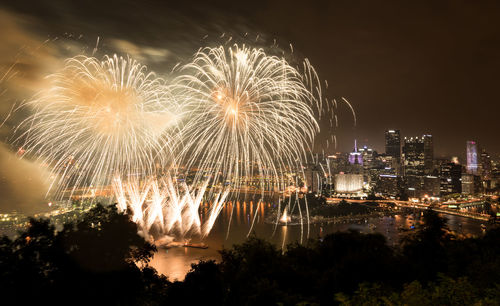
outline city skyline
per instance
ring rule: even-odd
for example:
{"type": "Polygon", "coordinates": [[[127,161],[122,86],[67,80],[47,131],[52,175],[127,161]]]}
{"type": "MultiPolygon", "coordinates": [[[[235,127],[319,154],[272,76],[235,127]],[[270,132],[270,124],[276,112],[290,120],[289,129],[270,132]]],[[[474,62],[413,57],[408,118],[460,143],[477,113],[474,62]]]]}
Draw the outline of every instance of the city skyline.
{"type": "MultiPolygon", "coordinates": [[[[435,182],[423,183],[424,176],[437,176],[459,162],[467,167],[467,174],[482,176],[484,186],[495,189],[498,153],[493,120],[487,119],[495,111],[476,101],[469,112],[458,98],[451,107],[449,98],[434,103],[424,90],[412,90],[404,85],[439,71],[440,65],[433,65],[431,70],[421,71],[411,59],[419,54],[422,37],[413,41],[416,50],[406,50],[407,60],[398,62],[399,43],[408,42],[404,32],[392,32],[386,27],[401,19],[392,14],[403,8],[403,15],[413,20],[427,11],[435,12],[418,29],[435,40],[433,30],[460,24],[456,19],[470,4],[449,4],[438,8],[430,4],[405,6],[395,3],[390,7],[368,3],[354,6],[341,2],[309,4],[277,10],[276,3],[255,3],[260,9],[246,12],[239,4],[227,4],[222,1],[212,6],[200,3],[193,11],[182,4],[167,4],[151,1],[137,7],[126,1],[114,8],[114,1],[103,3],[103,8],[113,8],[114,18],[99,18],[103,10],[96,10],[95,4],[61,3],[57,5],[44,1],[32,6],[24,6],[12,1],[0,6],[6,48],[0,50],[4,66],[2,81],[4,121],[0,127],[4,140],[1,154],[9,158],[20,157],[19,165],[6,163],[2,170],[7,194],[15,189],[7,184],[35,186],[38,200],[51,193],[56,199],[84,188],[91,195],[132,175],[154,176],[160,168],[166,176],[184,178],[185,173],[174,173],[183,167],[189,171],[198,165],[193,184],[223,185],[212,195],[228,193],[230,188],[238,191],[252,175],[255,167],[261,174],[273,176],[282,189],[286,186],[279,169],[300,169],[310,153],[331,154],[337,152],[348,152],[347,174],[364,175],[364,184],[389,174],[403,178],[414,191],[426,184],[433,190],[435,182]],[[357,26],[345,28],[320,27],[315,17],[324,15],[323,9],[334,16],[343,10],[354,16],[360,13],[371,27],[365,29],[367,35],[381,35],[388,39],[381,54],[379,41],[361,41],[366,48],[358,57],[377,55],[389,65],[377,75],[360,71],[359,62],[344,50],[318,53],[317,46],[332,44],[348,32],[353,39],[360,39],[357,26]],[[331,66],[341,56],[359,73],[359,79],[346,86],[347,78],[338,78],[347,71],[331,66]],[[410,68],[403,83],[385,82],[376,92],[367,82],[389,81],[392,73],[399,73],[402,64],[410,68]],[[16,180],[17,170],[23,162],[36,168],[23,178],[27,183],[16,180]],[[138,14],[129,18],[149,17],[150,22],[138,22],[131,27],[125,13],[134,7],[138,14]],[[281,28],[281,21],[300,17],[306,23],[301,27],[281,28]],[[312,37],[298,34],[315,25],[311,36],[319,40],[315,45],[305,44],[312,37]],[[376,20],[366,14],[369,9],[387,16],[389,20],[376,20]],[[278,13],[275,18],[261,19],[267,9],[278,13]],[[160,10],[173,18],[158,18],[160,10]],[[439,16],[446,20],[445,24],[434,23],[439,16]],[[332,41],[321,39],[320,34],[332,36],[332,41]],[[391,94],[403,91],[396,101],[391,94]],[[389,53],[396,63],[386,61],[389,53]],[[379,100],[386,94],[386,105],[379,100]],[[492,127],[479,129],[482,123],[492,127]],[[352,92],[353,83],[359,86],[352,92]]],[[[450,72],[440,83],[426,79],[423,85],[446,87],[455,75],[450,72]]],[[[114,196],[124,200],[124,189],[135,189],[126,184],[140,184],[139,180],[118,186],[114,196]]],[[[381,63],[375,60],[365,64],[368,70],[381,63]]],[[[401,30],[415,29],[403,23],[401,30]]],[[[159,181],[153,186],[170,186],[159,181]]],[[[311,181],[305,185],[321,187],[311,181]]],[[[470,36],[454,38],[466,41],[470,36]]],[[[140,198],[132,191],[130,198],[140,198]]]]}
{"type": "MultiPolygon", "coordinates": [[[[435,152],[432,154],[434,158],[451,160],[458,158],[459,163],[466,165],[467,161],[468,143],[474,142],[477,147],[477,158],[480,158],[481,153],[485,152],[492,156],[497,157],[500,155],[499,153],[490,151],[490,150],[482,145],[474,139],[469,139],[464,142],[462,148],[457,152],[448,152],[439,154],[435,152]]],[[[352,138],[350,147],[346,145],[347,149],[337,150],[330,152],[325,152],[326,154],[343,153],[348,153],[352,152],[355,145],[359,148],[367,147],[375,151],[380,154],[385,154],[392,155],[392,153],[387,151],[387,145],[383,142],[387,140],[382,133],[378,138],[382,139],[382,143],[378,145],[378,142],[371,142],[366,139],[352,138]]],[[[410,138],[430,136],[431,140],[433,143],[433,149],[435,149],[435,145],[441,146],[442,144],[435,141],[433,134],[420,134],[406,135],[401,132],[401,130],[395,129],[385,131],[387,138],[387,131],[398,131],[401,138],[401,148],[405,137],[410,138]]],[[[398,158],[401,158],[401,154],[398,158]]]]}
{"type": "Polygon", "coordinates": [[[329,0],[305,1],[275,0],[235,1],[102,0],[98,1],[45,0],[31,1],[4,0],[0,4],[0,285],[3,305],[55,304],[140,305],[492,305],[500,300],[500,143],[498,139],[500,48],[500,2],[329,0]]]}

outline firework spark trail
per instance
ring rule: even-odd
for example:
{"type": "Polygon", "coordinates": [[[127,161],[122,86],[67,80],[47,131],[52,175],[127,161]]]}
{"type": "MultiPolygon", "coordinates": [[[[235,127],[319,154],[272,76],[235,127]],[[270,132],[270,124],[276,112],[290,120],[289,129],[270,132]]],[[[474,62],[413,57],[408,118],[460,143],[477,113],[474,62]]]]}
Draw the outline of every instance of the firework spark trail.
{"type": "Polygon", "coordinates": [[[146,187],[142,190],[140,183],[134,180],[135,181],[129,182],[126,186],[126,192],[128,193],[130,200],[128,207],[132,210],[132,220],[137,223],[138,223],[140,227],[144,227],[144,216],[143,207],[150,188],[150,184],[146,184],[146,187]]]}
{"type": "Polygon", "coordinates": [[[202,236],[207,236],[210,232],[219,214],[222,209],[226,199],[229,194],[230,190],[230,188],[224,188],[226,189],[222,192],[218,193],[215,198],[215,200],[212,204],[209,215],[208,214],[208,219],[203,226],[202,231],[202,236]]]}
{"type": "Polygon", "coordinates": [[[283,176],[286,172],[298,170],[319,129],[315,116],[315,109],[321,108],[321,101],[315,93],[320,91],[319,87],[312,88],[307,85],[317,76],[309,64],[305,64],[308,72],[306,76],[291,66],[282,58],[266,55],[262,49],[258,49],[235,45],[230,48],[219,47],[201,49],[195,56],[192,62],[181,67],[182,75],[176,78],[170,87],[173,95],[181,106],[181,113],[190,115],[184,115],[181,124],[177,150],[178,164],[186,165],[187,170],[194,167],[199,168],[194,181],[202,181],[210,174],[213,184],[230,184],[234,191],[249,182],[254,175],[270,180],[272,185],[281,188],[285,186],[283,176]]]}
{"type": "Polygon", "coordinates": [[[140,231],[145,238],[150,239],[155,235],[159,237],[174,236],[181,238],[195,234],[205,237],[209,234],[222,208],[229,193],[229,187],[224,192],[218,193],[215,200],[212,204],[210,210],[204,223],[200,222],[199,209],[208,184],[207,180],[199,190],[191,190],[187,184],[177,185],[171,177],[168,176],[160,180],[152,179],[146,183],[141,185],[139,181],[133,179],[123,183],[119,177],[115,177],[113,186],[117,198],[120,211],[124,211],[128,208],[131,210],[133,221],[137,223],[140,231]]]}
{"type": "Polygon", "coordinates": [[[160,232],[164,232],[165,230],[164,222],[160,222],[164,220],[163,204],[166,199],[168,195],[161,187],[159,183],[156,180],[152,182],[151,189],[152,195],[151,193],[150,205],[147,209],[147,218],[146,227],[145,231],[149,233],[151,228],[156,221],[159,220],[158,224],[160,232]]]}
{"type": "MultiPolygon", "coordinates": [[[[282,58],[266,55],[262,49],[234,45],[229,48],[222,47],[201,49],[191,62],[179,68],[182,74],[166,85],[162,79],[146,71],[146,67],[130,59],[107,57],[102,61],[82,56],[69,59],[61,72],[50,76],[51,86],[27,104],[34,114],[21,123],[17,140],[29,155],[33,155],[53,170],[53,194],[64,197],[63,191],[70,189],[70,195],[79,188],[101,187],[112,184],[119,210],[130,210],[143,235],[148,238],[154,232],[164,235],[176,234],[183,237],[194,232],[204,237],[209,234],[226,200],[235,195],[256,177],[259,181],[259,191],[263,197],[266,188],[262,182],[269,182],[269,189],[283,190],[287,183],[295,182],[290,175],[303,171],[302,163],[311,149],[314,138],[319,131],[319,125],[316,119],[322,108],[321,91],[316,73],[308,61],[304,61],[304,72],[299,71],[282,58]],[[180,174],[188,177],[190,169],[197,169],[192,184],[179,183],[175,165],[183,165],[188,172],[180,174]],[[212,203],[204,223],[200,222],[199,210],[204,196],[212,203]],[[156,164],[167,173],[161,180],[156,177],[156,164]]],[[[302,209],[298,207],[302,222],[302,209]]]]}
{"type": "Polygon", "coordinates": [[[163,80],[146,71],[146,67],[130,59],[114,56],[100,61],[92,57],[79,56],[69,59],[61,71],[49,76],[50,86],[41,92],[25,105],[34,113],[19,125],[15,142],[26,149],[27,156],[33,155],[41,162],[49,166],[53,176],[51,192],[61,199],[65,190],[72,186],[71,195],[76,189],[109,185],[116,174],[127,176],[139,172],[146,177],[154,175],[156,162],[164,166],[169,157],[166,149],[162,155],[156,155],[160,148],[168,148],[164,130],[176,120],[169,108],[171,100],[165,88],[163,80]]]}
{"type": "MultiPolygon", "coordinates": [[[[244,46],[233,45],[232,47],[203,48],[196,53],[192,62],[180,68],[182,75],[176,78],[170,87],[174,97],[179,100],[183,117],[177,142],[179,146],[174,150],[178,159],[177,164],[186,165],[186,169],[197,168],[193,184],[210,178],[213,185],[220,187],[211,189],[207,196],[218,202],[221,191],[228,197],[223,188],[231,188],[232,194],[237,198],[241,188],[252,183],[254,177],[261,179],[259,188],[262,198],[266,189],[264,182],[269,181],[268,190],[283,190],[287,184],[293,182],[291,175],[296,172],[304,178],[302,163],[311,149],[314,138],[319,131],[319,125],[316,118],[320,118],[323,110],[321,88],[318,76],[308,60],[304,60],[302,72],[292,66],[283,58],[267,55],[263,50],[244,46]],[[211,193],[216,191],[216,197],[211,193]]],[[[305,207],[306,217],[309,220],[309,210],[305,207]]],[[[302,224],[302,211],[299,206],[299,212],[302,224]]],[[[309,225],[307,221],[307,235],[309,232],[309,225]]],[[[217,212],[217,205],[212,208],[217,212]]]]}
{"type": "Polygon", "coordinates": [[[120,177],[115,177],[112,183],[114,194],[116,198],[117,203],[117,207],[119,211],[126,211],[127,209],[127,203],[126,192],[121,179],[120,177]]]}

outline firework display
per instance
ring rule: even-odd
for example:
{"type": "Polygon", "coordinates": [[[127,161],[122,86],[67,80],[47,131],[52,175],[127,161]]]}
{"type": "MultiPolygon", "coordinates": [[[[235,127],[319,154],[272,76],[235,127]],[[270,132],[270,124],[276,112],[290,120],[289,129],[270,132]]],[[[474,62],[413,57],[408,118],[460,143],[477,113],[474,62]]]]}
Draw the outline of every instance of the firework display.
{"type": "Polygon", "coordinates": [[[143,236],[150,239],[174,234],[178,237],[184,237],[189,234],[204,237],[209,234],[229,192],[229,190],[219,194],[212,200],[206,221],[202,224],[199,214],[199,210],[208,184],[207,180],[199,189],[193,190],[186,184],[176,184],[172,178],[168,175],[160,180],[151,179],[142,184],[137,180],[130,180],[124,183],[118,176],[114,179],[113,186],[119,210],[124,211],[130,209],[133,221],[137,223],[143,236]]]}
{"type": "MultiPolygon", "coordinates": [[[[187,169],[197,168],[196,180],[203,180],[206,175],[212,176],[213,183],[228,186],[235,190],[249,183],[256,175],[269,183],[268,187],[284,188],[285,173],[298,169],[319,129],[313,110],[317,108],[321,102],[307,86],[306,77],[290,65],[282,58],[267,55],[262,49],[234,45],[233,47],[204,48],[196,54],[192,62],[180,68],[182,73],[170,86],[174,97],[178,99],[183,113],[178,144],[179,164],[185,165],[187,169]]],[[[309,71],[313,71],[309,65],[309,71]]]]}
{"type": "Polygon", "coordinates": [[[61,199],[78,193],[95,196],[97,190],[109,190],[121,211],[129,210],[144,237],[149,238],[167,236],[208,235],[225,202],[251,187],[258,193],[281,190],[295,179],[292,174],[302,172],[302,163],[320,129],[316,117],[321,107],[321,89],[314,69],[306,61],[302,72],[292,66],[283,58],[267,55],[263,49],[235,45],[231,47],[204,48],[197,52],[191,62],[180,67],[178,76],[167,83],[133,60],[115,56],[100,61],[92,57],[79,56],[68,60],[61,71],[49,77],[50,85],[26,104],[33,113],[19,125],[16,141],[28,156],[34,156],[52,171],[50,194],[61,199]],[[205,202],[210,203],[208,216],[202,222],[199,215],[201,205],[205,202]]]}
{"type": "Polygon", "coordinates": [[[55,197],[70,196],[79,190],[84,193],[92,189],[94,193],[104,186],[108,186],[116,175],[127,177],[133,175],[149,176],[154,175],[156,164],[163,165],[169,157],[166,149],[162,155],[157,155],[159,148],[165,148],[165,130],[174,120],[172,113],[168,111],[169,103],[163,80],[152,73],[147,73],[146,67],[132,60],[119,57],[105,57],[103,62],[91,57],[79,56],[67,60],[63,69],[59,72],[48,77],[50,85],[25,105],[34,113],[21,123],[18,130],[22,131],[16,140],[27,155],[33,155],[51,170],[52,175],[50,192],[55,197]]]}

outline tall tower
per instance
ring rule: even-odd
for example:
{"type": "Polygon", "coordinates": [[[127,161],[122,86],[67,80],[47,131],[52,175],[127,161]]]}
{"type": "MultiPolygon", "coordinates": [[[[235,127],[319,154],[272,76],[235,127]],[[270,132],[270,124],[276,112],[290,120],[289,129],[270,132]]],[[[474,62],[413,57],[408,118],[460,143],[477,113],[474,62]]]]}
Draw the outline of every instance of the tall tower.
{"type": "Polygon", "coordinates": [[[432,135],[423,135],[424,147],[424,170],[425,174],[431,174],[433,171],[433,162],[434,158],[433,149],[433,140],[432,135]]]}
{"type": "Polygon", "coordinates": [[[445,163],[440,166],[440,176],[441,182],[440,187],[441,195],[445,195],[455,193],[462,193],[462,184],[461,180],[462,176],[462,167],[460,164],[452,163],[445,163]]]}
{"type": "Polygon", "coordinates": [[[471,174],[478,175],[478,164],[477,145],[475,141],[467,141],[466,145],[467,145],[466,151],[467,155],[467,173],[471,174]]]}
{"type": "Polygon", "coordinates": [[[395,158],[399,163],[401,159],[401,142],[400,131],[398,130],[387,130],[385,133],[385,150],[386,154],[391,156],[395,158]]]}
{"type": "Polygon", "coordinates": [[[481,178],[486,181],[491,179],[492,171],[492,164],[490,155],[483,149],[481,154],[480,157],[481,178]]]}
{"type": "Polygon", "coordinates": [[[409,138],[405,137],[404,140],[403,150],[403,155],[404,175],[406,176],[410,175],[421,176],[425,174],[425,146],[424,137],[411,137],[409,138]]]}
{"type": "Polygon", "coordinates": [[[358,151],[357,145],[357,141],[355,138],[354,148],[353,153],[352,151],[349,155],[349,160],[350,164],[356,164],[363,165],[363,160],[361,152],[358,151]]]}

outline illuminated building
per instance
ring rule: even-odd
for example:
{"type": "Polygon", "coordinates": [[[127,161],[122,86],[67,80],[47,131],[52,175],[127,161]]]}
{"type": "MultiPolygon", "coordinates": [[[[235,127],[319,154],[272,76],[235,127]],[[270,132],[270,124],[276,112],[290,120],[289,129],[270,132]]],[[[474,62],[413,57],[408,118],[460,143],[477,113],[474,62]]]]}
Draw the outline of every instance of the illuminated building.
{"type": "Polygon", "coordinates": [[[492,164],[490,155],[485,151],[483,150],[480,156],[481,174],[481,178],[486,181],[487,181],[491,180],[492,170],[492,164]]]}
{"type": "Polygon", "coordinates": [[[425,176],[423,179],[423,193],[429,196],[430,197],[439,197],[440,195],[440,178],[436,176],[425,176]]]}
{"type": "Polygon", "coordinates": [[[433,163],[434,163],[433,144],[433,140],[432,135],[423,135],[424,147],[424,170],[425,174],[430,174],[432,173],[434,168],[433,163]]]}
{"type": "Polygon", "coordinates": [[[357,141],[355,140],[354,150],[349,155],[349,163],[355,165],[363,165],[363,160],[362,153],[358,151],[357,146],[357,141]]]}
{"type": "Polygon", "coordinates": [[[418,176],[423,176],[425,172],[425,150],[424,137],[409,137],[411,138],[404,137],[403,154],[403,159],[404,175],[407,176],[415,175],[418,176]]]}
{"type": "Polygon", "coordinates": [[[490,182],[490,188],[495,188],[499,189],[500,187],[500,166],[499,168],[497,164],[497,168],[494,167],[492,170],[492,178],[490,182]]]}
{"type": "Polygon", "coordinates": [[[364,169],[366,170],[370,169],[373,165],[374,160],[377,155],[377,152],[372,149],[367,147],[367,146],[362,147],[364,148],[359,149],[360,154],[361,153],[363,164],[364,169]]]}
{"type": "Polygon", "coordinates": [[[441,165],[440,170],[440,179],[441,177],[440,189],[441,195],[456,193],[461,193],[462,191],[461,176],[462,178],[462,167],[460,164],[449,162],[451,163],[445,163],[441,165]]]}
{"type": "Polygon", "coordinates": [[[305,176],[305,182],[309,192],[318,193],[321,185],[323,176],[319,174],[323,172],[322,171],[318,165],[311,164],[304,172],[305,176]]]}
{"type": "Polygon", "coordinates": [[[426,195],[429,197],[440,197],[440,190],[441,182],[439,177],[435,176],[415,176],[411,175],[405,177],[406,190],[407,194],[411,197],[425,197],[426,195]]]}
{"type": "Polygon", "coordinates": [[[342,174],[336,174],[335,177],[335,189],[337,193],[357,193],[361,191],[363,186],[363,176],[359,174],[346,174],[340,173],[342,174]]]}
{"type": "Polygon", "coordinates": [[[394,196],[398,195],[399,189],[399,177],[395,175],[380,174],[379,177],[376,188],[376,191],[385,195],[394,196]]]}
{"type": "Polygon", "coordinates": [[[467,159],[467,173],[475,175],[479,174],[478,173],[478,164],[477,149],[477,145],[475,141],[467,141],[466,145],[467,145],[466,149],[467,159]]]}
{"type": "Polygon", "coordinates": [[[404,176],[413,175],[422,176],[426,174],[428,175],[432,173],[434,168],[433,139],[432,135],[427,134],[420,137],[405,137],[402,149],[402,155],[404,171],[404,176]]]}
{"type": "Polygon", "coordinates": [[[408,175],[403,179],[405,179],[405,183],[407,192],[411,197],[420,197],[420,193],[422,193],[424,181],[424,177],[423,176],[413,175],[408,175]]]}
{"type": "Polygon", "coordinates": [[[337,153],[335,154],[334,154],[327,156],[327,162],[329,173],[335,173],[340,172],[341,164],[341,159],[340,157],[341,153],[337,153]]]}
{"type": "Polygon", "coordinates": [[[363,163],[363,169],[364,181],[369,184],[371,184],[372,180],[372,176],[371,169],[375,167],[377,167],[376,159],[377,155],[376,151],[370,148],[369,148],[365,145],[363,148],[359,149],[360,154],[361,152],[363,163]]]}
{"type": "Polygon", "coordinates": [[[471,174],[465,173],[463,173],[461,177],[462,194],[466,194],[471,195],[479,193],[481,189],[481,181],[479,176],[471,174]]]}
{"type": "Polygon", "coordinates": [[[392,156],[392,157],[396,158],[398,162],[401,160],[401,142],[400,131],[398,130],[387,130],[385,133],[385,147],[386,155],[392,156]]]}
{"type": "Polygon", "coordinates": [[[396,175],[397,169],[396,169],[398,165],[395,157],[385,154],[383,155],[377,155],[374,159],[372,168],[386,169],[386,170],[390,169],[391,173],[382,173],[385,174],[392,174],[396,175]]]}
{"type": "Polygon", "coordinates": [[[371,167],[364,173],[370,177],[368,181],[371,187],[376,187],[380,179],[380,175],[397,175],[397,168],[398,166],[395,158],[389,155],[385,154],[376,154],[371,162],[371,167]]]}

